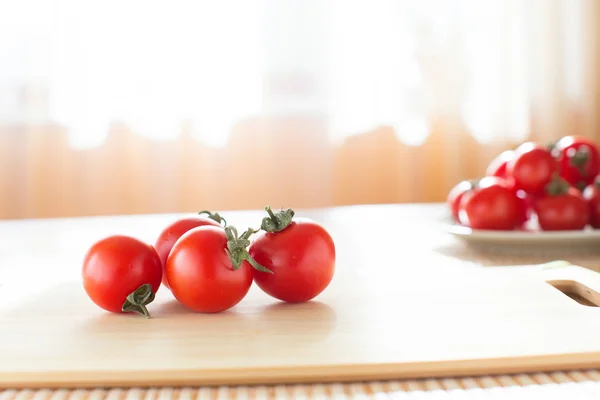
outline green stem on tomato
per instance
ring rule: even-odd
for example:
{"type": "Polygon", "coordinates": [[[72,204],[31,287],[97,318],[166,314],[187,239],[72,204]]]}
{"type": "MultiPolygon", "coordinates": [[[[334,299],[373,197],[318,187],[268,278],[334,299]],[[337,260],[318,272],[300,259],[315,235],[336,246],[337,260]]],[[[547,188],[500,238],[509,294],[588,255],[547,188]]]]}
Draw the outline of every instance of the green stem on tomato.
{"type": "Polygon", "coordinates": [[[261,228],[263,231],[272,233],[279,232],[287,228],[292,222],[295,213],[292,209],[282,210],[275,213],[271,210],[270,206],[266,206],[265,209],[270,216],[262,218],[261,228]]]}
{"type": "Polygon", "coordinates": [[[227,226],[227,222],[225,218],[223,217],[218,213],[213,213],[207,210],[204,210],[197,213],[200,215],[207,214],[207,217],[217,222],[218,223],[223,225],[224,227],[227,226]]]}
{"type": "Polygon", "coordinates": [[[151,317],[148,311],[146,306],[152,302],[155,298],[155,294],[152,290],[151,284],[143,284],[137,289],[133,292],[128,295],[122,307],[122,312],[137,312],[144,315],[146,319],[151,317]]]}
{"type": "Polygon", "coordinates": [[[563,195],[567,193],[570,186],[569,186],[568,182],[561,178],[557,175],[555,175],[550,182],[546,185],[545,189],[546,193],[550,196],[558,196],[563,195]]]}
{"type": "Polygon", "coordinates": [[[469,190],[472,190],[478,188],[480,180],[480,178],[472,178],[474,179],[469,179],[468,182],[469,182],[471,186],[469,190]]]}
{"type": "Polygon", "coordinates": [[[243,261],[247,261],[252,267],[262,272],[273,273],[272,271],[261,265],[252,258],[246,249],[250,244],[250,236],[259,231],[249,228],[240,236],[238,236],[238,232],[236,228],[232,226],[225,226],[225,232],[227,240],[227,247],[225,250],[231,261],[234,271],[240,268],[243,261]]]}
{"type": "Polygon", "coordinates": [[[574,154],[570,157],[569,163],[577,169],[582,176],[586,177],[587,173],[585,167],[589,160],[589,152],[579,149],[577,149],[574,154]]]}

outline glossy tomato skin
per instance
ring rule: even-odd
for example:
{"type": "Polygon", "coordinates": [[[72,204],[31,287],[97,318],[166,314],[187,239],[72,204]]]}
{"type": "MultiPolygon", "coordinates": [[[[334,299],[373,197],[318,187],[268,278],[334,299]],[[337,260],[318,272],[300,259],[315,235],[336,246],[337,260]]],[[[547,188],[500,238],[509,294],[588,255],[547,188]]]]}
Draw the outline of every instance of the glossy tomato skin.
{"type": "Polygon", "coordinates": [[[538,220],[541,229],[546,231],[567,230],[581,230],[588,224],[590,216],[588,205],[579,190],[573,187],[569,187],[566,193],[555,195],[547,195],[536,199],[534,207],[538,220]]]}
{"type": "Polygon", "coordinates": [[[507,176],[512,179],[516,190],[522,190],[528,194],[537,195],[543,194],[547,185],[558,170],[558,163],[548,149],[532,142],[526,142],[519,146],[515,151],[515,158],[507,163],[507,176]]]}
{"type": "Polygon", "coordinates": [[[486,170],[486,176],[494,176],[502,178],[507,178],[507,166],[509,162],[515,158],[515,152],[512,150],[508,150],[501,153],[495,158],[491,161],[486,170]]]}
{"type": "Polygon", "coordinates": [[[462,198],[465,193],[472,189],[473,185],[471,181],[467,180],[463,180],[454,186],[450,191],[447,197],[447,203],[450,209],[452,216],[456,222],[459,222],[458,211],[459,213],[459,205],[462,198]]]}
{"type": "Polygon", "coordinates": [[[554,146],[552,153],[559,162],[560,170],[560,176],[573,186],[581,189],[593,182],[595,178],[600,172],[600,155],[598,147],[594,141],[585,137],[575,136],[565,136],[558,141],[554,146]]]}
{"type": "Polygon", "coordinates": [[[121,235],[114,235],[98,241],[89,249],[84,258],[82,271],[83,285],[86,292],[94,303],[105,310],[116,313],[121,313],[126,297],[145,284],[150,284],[153,292],[157,292],[160,286],[162,277],[162,268],[158,254],[153,247],[135,238],[121,235]]]}
{"type": "Polygon", "coordinates": [[[530,219],[532,215],[533,202],[534,202],[533,196],[529,195],[523,191],[519,190],[516,193],[519,203],[519,217],[517,227],[523,227],[530,219]]]}
{"type": "Polygon", "coordinates": [[[314,298],[324,291],[332,281],[334,275],[336,254],[335,246],[332,238],[325,228],[311,220],[303,218],[295,218],[286,228],[278,232],[259,232],[248,250],[251,257],[260,264],[273,272],[273,275],[254,269],[254,281],[267,294],[275,298],[286,302],[295,303],[306,302],[314,298]]]}
{"type": "Polygon", "coordinates": [[[465,194],[461,201],[459,209],[459,216],[461,224],[475,229],[498,230],[512,230],[521,224],[523,219],[523,203],[518,197],[516,191],[503,179],[496,177],[484,177],[478,182],[477,187],[465,194]]]}
{"type": "Polygon", "coordinates": [[[205,225],[194,228],[183,234],[173,247],[167,259],[166,270],[167,278],[173,295],[183,305],[193,311],[205,313],[215,313],[227,310],[238,304],[247,294],[253,281],[252,268],[245,260],[238,269],[234,270],[230,259],[226,252],[227,244],[227,239],[224,229],[217,226],[205,225]]]}
{"type": "Polygon", "coordinates": [[[594,183],[591,184],[586,187],[583,193],[584,198],[588,204],[589,209],[590,213],[590,225],[596,229],[600,229],[600,176],[599,174],[594,183]]]}
{"type": "Polygon", "coordinates": [[[221,226],[218,222],[212,219],[198,216],[199,217],[194,217],[184,218],[176,221],[167,226],[159,235],[155,243],[155,248],[160,258],[163,269],[163,275],[162,282],[165,287],[169,288],[169,284],[167,280],[167,276],[165,271],[166,267],[166,262],[169,254],[176,241],[185,233],[194,228],[207,225],[212,226],[221,226]]]}

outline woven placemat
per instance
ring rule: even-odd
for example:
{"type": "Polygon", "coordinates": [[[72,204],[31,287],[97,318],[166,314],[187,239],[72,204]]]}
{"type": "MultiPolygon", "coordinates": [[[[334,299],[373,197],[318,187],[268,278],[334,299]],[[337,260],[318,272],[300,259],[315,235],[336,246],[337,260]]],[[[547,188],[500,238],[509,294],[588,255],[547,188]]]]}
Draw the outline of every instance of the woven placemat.
{"type": "Polygon", "coordinates": [[[228,399],[332,399],[339,398],[362,399],[487,399],[499,398],[524,399],[600,399],[600,371],[575,371],[540,374],[451,379],[436,379],[321,385],[256,386],[183,388],[151,388],[147,389],[131,388],[120,389],[68,390],[5,390],[0,392],[0,400],[157,400],[166,399],[181,400],[228,399]]]}

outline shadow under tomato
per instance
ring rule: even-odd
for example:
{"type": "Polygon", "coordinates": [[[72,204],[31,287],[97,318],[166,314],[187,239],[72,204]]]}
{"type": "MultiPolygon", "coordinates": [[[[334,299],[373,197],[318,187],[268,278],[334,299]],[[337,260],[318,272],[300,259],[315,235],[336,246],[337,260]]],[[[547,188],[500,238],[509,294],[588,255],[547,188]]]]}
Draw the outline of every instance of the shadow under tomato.
{"type": "Polygon", "coordinates": [[[194,312],[186,307],[174,298],[158,303],[154,302],[149,305],[148,308],[153,317],[160,318],[168,318],[172,316],[182,315],[193,314],[194,312]]]}
{"type": "Polygon", "coordinates": [[[274,300],[266,305],[248,304],[243,300],[237,305],[227,310],[216,313],[204,313],[196,312],[187,308],[174,298],[153,303],[147,306],[153,318],[171,318],[175,316],[187,315],[185,316],[195,315],[207,317],[210,316],[222,316],[237,317],[251,320],[258,324],[262,323],[287,322],[291,321],[307,323],[313,325],[317,325],[321,328],[331,328],[335,326],[336,314],[334,310],[328,305],[318,301],[311,301],[303,303],[288,303],[274,300]]]}
{"type": "Polygon", "coordinates": [[[202,316],[207,319],[210,316],[223,316],[227,315],[230,316],[243,314],[239,311],[244,307],[244,300],[231,308],[223,311],[212,313],[198,312],[188,308],[174,298],[172,298],[165,300],[161,299],[152,303],[147,307],[152,316],[158,318],[171,318],[179,316],[202,316]]]}
{"type": "MultiPolygon", "coordinates": [[[[121,335],[123,339],[133,339],[136,335],[161,338],[168,333],[178,329],[201,331],[209,337],[219,330],[231,332],[237,330],[239,334],[251,338],[259,334],[271,339],[272,334],[287,336],[302,334],[307,341],[328,337],[337,325],[337,315],[332,307],[319,301],[291,304],[264,297],[254,301],[242,301],[239,305],[223,312],[210,314],[198,313],[188,309],[172,297],[162,296],[147,306],[151,318],[147,319],[139,313],[112,313],[101,309],[88,298],[80,282],[62,282],[53,284],[44,285],[38,289],[21,290],[21,286],[11,289],[11,296],[4,296],[10,302],[0,309],[0,317],[19,317],[29,315],[41,318],[39,326],[30,324],[32,331],[44,330],[62,336],[75,335],[87,344],[94,338],[103,338],[121,335]]],[[[9,285],[4,285],[3,292],[9,290],[9,285]]]]}

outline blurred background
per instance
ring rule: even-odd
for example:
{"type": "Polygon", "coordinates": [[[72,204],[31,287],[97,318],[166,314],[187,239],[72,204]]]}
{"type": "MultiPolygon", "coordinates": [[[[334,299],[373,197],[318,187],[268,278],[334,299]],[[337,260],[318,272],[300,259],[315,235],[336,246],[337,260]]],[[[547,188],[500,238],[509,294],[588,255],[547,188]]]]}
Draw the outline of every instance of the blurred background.
{"type": "Polygon", "coordinates": [[[107,0],[0,0],[0,219],[260,208],[267,204],[295,208],[358,204],[444,201],[448,190],[460,179],[482,175],[488,162],[498,153],[529,139],[545,143],[571,133],[600,139],[600,0],[179,0],[161,1],[107,0]]]}

